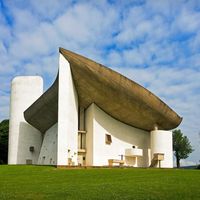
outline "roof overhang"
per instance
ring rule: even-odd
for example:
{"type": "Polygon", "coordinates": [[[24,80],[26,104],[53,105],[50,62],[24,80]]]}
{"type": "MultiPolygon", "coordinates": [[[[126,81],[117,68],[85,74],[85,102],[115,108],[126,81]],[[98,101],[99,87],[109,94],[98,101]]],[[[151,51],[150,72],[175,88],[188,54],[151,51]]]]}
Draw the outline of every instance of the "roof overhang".
{"type": "MultiPolygon", "coordinates": [[[[137,128],[150,131],[157,125],[160,129],[169,130],[177,127],[183,119],[161,100],[151,92],[135,82],[116,72],[102,65],[82,56],[61,48],[59,50],[70,64],[73,80],[78,94],[79,106],[86,108],[92,103],[96,104],[104,111],[116,119],[122,122],[137,128]]],[[[28,122],[42,132],[44,132],[57,122],[58,114],[58,76],[57,78],[51,87],[38,99],[23,113],[27,122],[28,122]]]]}

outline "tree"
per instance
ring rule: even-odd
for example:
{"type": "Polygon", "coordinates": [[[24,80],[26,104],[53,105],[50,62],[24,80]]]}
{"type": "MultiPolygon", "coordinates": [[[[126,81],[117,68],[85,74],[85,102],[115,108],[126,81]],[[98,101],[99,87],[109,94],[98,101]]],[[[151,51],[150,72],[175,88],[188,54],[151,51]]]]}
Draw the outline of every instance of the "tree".
{"type": "Polygon", "coordinates": [[[186,135],[185,137],[182,132],[180,131],[182,130],[174,130],[173,133],[173,148],[174,154],[176,158],[176,164],[178,169],[180,166],[180,160],[182,159],[186,159],[189,155],[189,154],[193,152],[195,150],[193,150],[189,140],[186,135]]]}
{"type": "Polygon", "coordinates": [[[3,120],[0,124],[0,164],[6,164],[8,159],[8,140],[9,124],[9,120],[3,120]]]}

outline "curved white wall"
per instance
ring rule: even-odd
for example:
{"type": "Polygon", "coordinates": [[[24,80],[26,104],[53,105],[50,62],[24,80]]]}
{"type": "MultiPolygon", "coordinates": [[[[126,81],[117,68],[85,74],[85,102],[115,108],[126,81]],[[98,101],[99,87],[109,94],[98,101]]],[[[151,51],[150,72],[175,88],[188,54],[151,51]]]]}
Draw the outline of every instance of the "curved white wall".
{"type": "Polygon", "coordinates": [[[58,101],[58,134],[57,157],[57,165],[68,165],[68,159],[70,158],[75,165],[77,164],[78,139],[78,97],[76,89],[74,85],[69,62],[66,60],[62,54],[60,54],[59,63],[59,78],[58,101]]]}
{"type": "Polygon", "coordinates": [[[57,163],[57,134],[58,124],[56,123],[44,133],[42,145],[38,161],[39,166],[40,165],[56,165],[57,163]]]}
{"type": "Polygon", "coordinates": [[[97,166],[108,165],[108,159],[120,159],[120,154],[125,155],[125,149],[132,148],[133,145],[139,147],[137,148],[143,149],[143,156],[138,158],[137,164],[133,157],[126,158],[126,164],[129,165],[141,167],[149,167],[149,153],[148,151],[150,147],[150,133],[133,127],[123,123],[113,118],[102,110],[96,105],[92,104],[86,111],[86,115],[85,120],[86,124],[86,152],[87,150],[86,159],[86,165],[92,165],[97,166]],[[112,143],[109,145],[105,143],[105,134],[110,134],[112,137],[112,143]]]}
{"type": "Polygon", "coordinates": [[[37,76],[20,76],[13,79],[12,82],[11,88],[10,111],[9,134],[9,147],[8,160],[8,164],[25,164],[27,159],[31,159],[33,163],[37,163],[38,158],[42,140],[42,137],[40,132],[25,121],[23,113],[43,92],[43,81],[41,77],[37,76]],[[34,152],[30,152],[29,149],[30,146],[34,146],[34,152]]]}
{"type": "Polygon", "coordinates": [[[173,166],[173,156],[172,137],[172,133],[171,131],[157,130],[153,130],[155,131],[151,131],[151,154],[153,159],[153,153],[164,153],[164,159],[165,160],[161,161],[161,167],[166,168],[172,168],[173,166]]]}

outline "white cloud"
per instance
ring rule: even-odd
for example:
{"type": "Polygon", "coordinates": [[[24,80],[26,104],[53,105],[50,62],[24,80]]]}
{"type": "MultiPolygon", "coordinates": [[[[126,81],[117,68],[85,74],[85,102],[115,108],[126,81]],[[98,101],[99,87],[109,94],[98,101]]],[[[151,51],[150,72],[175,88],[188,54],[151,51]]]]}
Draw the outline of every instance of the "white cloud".
{"type": "Polygon", "coordinates": [[[115,12],[112,8],[108,8],[108,10],[101,10],[91,5],[85,4],[79,4],[70,8],[65,14],[61,16],[54,22],[55,26],[56,30],[57,29],[60,36],[68,41],[72,41],[76,44],[77,43],[80,47],[84,47],[85,45],[90,46],[95,45],[99,46],[99,43],[104,44],[109,41],[108,40],[106,36],[109,36],[112,32],[112,30],[115,19],[117,16],[115,12]]]}
{"type": "Polygon", "coordinates": [[[122,67],[123,63],[122,56],[119,52],[112,51],[108,54],[107,59],[107,63],[111,66],[120,66],[121,65],[122,67]]]}
{"type": "Polygon", "coordinates": [[[144,65],[146,60],[145,59],[145,58],[137,48],[129,50],[127,50],[123,51],[123,55],[124,59],[127,63],[129,65],[134,65],[132,66],[137,65],[135,66],[140,65],[144,65]]]}
{"type": "Polygon", "coordinates": [[[13,8],[13,9],[12,13],[13,11],[14,23],[14,29],[16,33],[16,34],[20,31],[25,31],[30,33],[35,27],[37,27],[40,22],[39,23],[39,19],[34,16],[30,11],[26,10],[19,9],[17,8],[13,8]]]}
{"type": "Polygon", "coordinates": [[[32,9],[35,15],[37,15],[42,18],[47,19],[53,19],[60,15],[60,14],[66,10],[67,10],[68,6],[74,1],[67,0],[69,1],[55,0],[33,0],[35,1],[30,1],[30,6],[32,9]]]}
{"type": "Polygon", "coordinates": [[[5,46],[1,41],[0,44],[0,52],[1,54],[5,54],[7,51],[5,46]]]}
{"type": "Polygon", "coordinates": [[[188,8],[183,8],[181,11],[180,15],[178,15],[175,21],[175,24],[172,25],[175,26],[174,29],[177,29],[183,32],[193,32],[199,29],[200,23],[199,19],[200,17],[200,13],[196,12],[195,12],[192,10],[186,9],[188,8]]]}
{"type": "MultiPolygon", "coordinates": [[[[199,53],[200,45],[200,30],[198,30],[195,34],[195,35],[189,42],[189,47],[190,49],[193,54],[198,54],[199,53]]],[[[198,62],[199,64],[199,61],[198,62]]]]}

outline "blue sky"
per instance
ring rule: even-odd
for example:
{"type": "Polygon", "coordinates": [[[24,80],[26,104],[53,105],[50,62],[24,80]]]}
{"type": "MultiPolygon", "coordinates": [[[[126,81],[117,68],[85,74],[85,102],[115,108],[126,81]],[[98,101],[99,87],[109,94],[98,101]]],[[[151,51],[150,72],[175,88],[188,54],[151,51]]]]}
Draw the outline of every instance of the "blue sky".
{"type": "Polygon", "coordinates": [[[63,47],[88,57],[109,67],[129,77],[153,92],[163,100],[179,114],[183,117],[183,121],[180,127],[183,133],[188,136],[195,150],[191,155],[183,164],[191,164],[200,161],[200,43],[200,1],[196,0],[161,0],[157,1],[153,0],[115,1],[110,0],[88,1],[34,0],[30,1],[14,0],[0,0],[0,120],[4,119],[9,117],[9,107],[10,85],[12,78],[18,75],[40,75],[44,78],[45,88],[49,87],[54,80],[58,66],[58,47],[63,47]]]}

